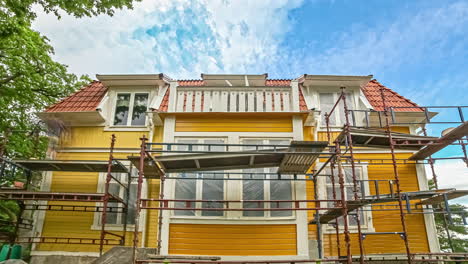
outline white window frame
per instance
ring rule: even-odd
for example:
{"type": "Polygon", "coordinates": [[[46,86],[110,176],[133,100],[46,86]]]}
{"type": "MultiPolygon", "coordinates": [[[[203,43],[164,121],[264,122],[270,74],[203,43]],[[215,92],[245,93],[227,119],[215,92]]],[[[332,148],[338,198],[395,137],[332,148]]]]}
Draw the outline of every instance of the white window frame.
{"type": "MultiPolygon", "coordinates": [[[[270,219],[294,219],[296,216],[296,211],[292,210],[291,216],[271,216],[271,211],[264,211],[264,216],[244,216],[243,211],[240,211],[239,217],[245,220],[249,219],[254,220],[259,220],[267,218],[270,219]]],[[[263,137],[243,137],[239,139],[240,144],[244,144],[244,140],[262,140],[264,145],[270,144],[270,140],[287,140],[292,141],[293,139],[288,137],[288,138],[273,137],[269,138],[263,137]]],[[[271,200],[270,185],[271,181],[263,181],[264,187],[264,200],[271,200]]],[[[291,200],[294,200],[294,197],[296,197],[296,188],[295,181],[291,181],[291,200]]],[[[239,195],[243,201],[243,180],[240,180],[240,191],[239,195]]],[[[269,209],[271,205],[270,202],[264,203],[265,207],[263,208],[269,209]]],[[[269,168],[263,168],[264,172],[268,172],[269,168]]],[[[243,204],[240,204],[241,208],[243,208],[243,204]]],[[[292,207],[293,208],[294,204],[292,207]]]]}
{"type": "MultiPolygon", "coordinates": [[[[341,91],[331,90],[333,91],[327,90],[317,90],[315,98],[316,98],[316,103],[317,107],[320,111],[320,124],[318,127],[318,131],[326,131],[326,124],[322,121],[322,117],[326,113],[322,111],[321,107],[320,98],[320,94],[330,93],[333,94],[333,103],[336,103],[341,94],[341,91]]],[[[340,117],[344,111],[339,103],[333,112],[335,119],[335,124],[330,126],[332,128],[341,128],[345,123],[345,117],[340,117]]],[[[359,110],[359,103],[358,103],[360,99],[358,95],[355,90],[347,90],[346,93],[352,96],[352,104],[350,109],[355,110],[359,110]]],[[[349,121],[352,122],[352,120],[349,121]]]]}
{"type": "MultiPolygon", "coordinates": [[[[373,224],[372,213],[369,206],[360,207],[365,210],[362,213],[364,219],[361,219],[361,230],[369,232],[374,232],[375,230],[373,224]],[[362,224],[362,220],[366,221],[362,224]]],[[[364,195],[370,195],[369,183],[368,178],[368,164],[362,164],[356,165],[355,164],[355,168],[361,170],[361,180],[365,180],[364,189],[364,195]]],[[[332,184],[327,184],[325,177],[320,177],[322,181],[320,184],[322,191],[320,196],[320,192],[318,197],[323,196],[319,199],[327,199],[327,186],[330,186],[332,184]]],[[[332,224],[327,224],[325,228],[325,233],[336,233],[335,229],[332,224]]],[[[351,233],[356,233],[358,230],[357,226],[353,226],[349,225],[348,228],[351,233]]],[[[339,183],[336,181],[335,186],[337,197],[340,193],[339,183]]],[[[345,187],[353,186],[352,182],[348,183],[345,183],[345,187]]],[[[343,225],[340,225],[340,233],[344,233],[343,225]]],[[[337,166],[334,171],[335,175],[339,174],[337,166]]],[[[351,165],[347,165],[347,164],[342,167],[351,168],[351,165]]],[[[321,164],[317,165],[321,167],[321,164]]],[[[326,203],[322,205],[325,206],[326,203]]],[[[351,215],[347,217],[352,217],[351,215]]]]}
{"type": "MultiPolygon", "coordinates": [[[[100,193],[105,193],[105,184],[107,176],[106,172],[103,173],[99,173],[98,179],[98,183],[97,192],[100,193]]],[[[102,226],[101,224],[102,212],[94,212],[93,224],[91,227],[92,230],[101,230],[102,226]]],[[[105,230],[114,231],[123,231],[124,223],[116,224],[111,224],[107,223],[105,226],[105,230]]],[[[139,225],[138,229],[140,232],[144,230],[144,226],[146,222],[146,210],[141,210],[140,214],[140,218],[139,225]]],[[[148,195],[147,192],[147,183],[146,179],[143,179],[141,198],[146,199],[148,195]]],[[[127,224],[127,231],[134,230],[135,226],[134,224],[127,224]]],[[[96,203],[96,206],[103,206],[103,203],[98,202],[100,203],[96,203]]],[[[123,192],[123,187],[120,185],[120,192],[123,192]]],[[[124,163],[130,163],[128,162],[123,162],[128,168],[130,165],[124,163]]],[[[132,184],[137,184],[135,180],[132,184]]],[[[120,202],[119,207],[123,205],[120,202]]],[[[137,170],[134,167],[133,170],[137,170]]],[[[120,215],[124,213],[118,213],[120,215]]],[[[118,197],[123,197],[122,195],[118,197]]]]}
{"type": "Polygon", "coordinates": [[[116,128],[130,128],[147,127],[149,122],[148,121],[148,114],[145,115],[145,125],[131,125],[132,120],[134,103],[135,94],[144,94],[142,93],[148,94],[147,104],[146,108],[148,113],[148,111],[152,98],[152,91],[148,90],[119,90],[114,92],[112,103],[112,107],[110,113],[110,118],[109,127],[116,128]],[[115,113],[117,104],[118,94],[130,94],[129,109],[126,125],[114,125],[115,119],[115,113]]]}
{"type": "MultiPolygon", "coordinates": [[[[223,214],[219,216],[202,216],[202,210],[195,210],[193,215],[176,215],[175,210],[171,210],[171,218],[190,218],[213,219],[223,219],[227,217],[227,211],[223,211],[222,210],[223,214]]],[[[227,144],[228,138],[226,137],[175,137],[175,141],[177,144],[181,140],[195,140],[199,143],[203,144],[204,140],[221,140],[225,143],[222,144],[227,144]]],[[[202,200],[203,194],[203,179],[196,179],[196,185],[195,200],[202,200]]],[[[228,199],[227,195],[228,181],[224,180],[223,183],[223,201],[228,199]]],[[[176,190],[177,180],[175,180],[173,186],[172,193],[175,200],[175,194],[176,190]]],[[[202,202],[195,203],[195,208],[202,208],[202,202]]],[[[171,206],[175,206],[174,201],[171,206]]],[[[190,211],[190,208],[187,208],[187,211],[190,211]]],[[[197,173],[196,171],[192,173],[197,173]]]]}
{"type": "MultiPolygon", "coordinates": [[[[292,220],[296,219],[296,213],[294,210],[290,216],[276,216],[270,217],[270,211],[263,211],[265,212],[264,216],[257,217],[253,216],[243,216],[243,211],[223,211],[223,216],[201,216],[202,210],[195,210],[195,215],[175,215],[174,210],[170,210],[170,218],[175,220],[190,219],[201,219],[208,220],[206,219],[219,220],[244,220],[250,222],[250,221],[281,220],[292,220]]],[[[229,136],[218,136],[214,135],[212,136],[202,136],[198,137],[188,136],[178,136],[174,137],[174,142],[180,142],[180,140],[201,140],[206,139],[213,140],[220,139],[224,140],[225,144],[242,144],[243,140],[248,139],[258,139],[266,141],[273,140],[293,140],[293,137],[254,137],[256,136],[248,137],[240,137],[234,142],[229,140],[229,136]]],[[[243,190],[243,180],[225,180],[224,183],[224,200],[242,200],[243,190]]],[[[202,199],[202,187],[203,181],[201,180],[197,180],[196,191],[196,199],[202,199]]],[[[291,181],[292,195],[291,199],[294,200],[296,196],[296,190],[298,182],[291,181]]],[[[174,180],[170,190],[171,194],[170,197],[175,198],[176,180],[174,180]]],[[[232,208],[243,208],[242,203],[233,203],[229,206],[232,208]]],[[[268,188],[264,188],[265,192],[265,197],[270,197],[270,193],[265,191],[269,190],[269,182],[263,180],[264,184],[268,184],[268,188]]],[[[228,171],[233,173],[242,172],[242,170],[230,170],[228,171]]],[[[202,203],[196,203],[196,208],[201,208],[202,203]]],[[[266,203],[266,208],[270,208],[270,203],[266,203]]]]}

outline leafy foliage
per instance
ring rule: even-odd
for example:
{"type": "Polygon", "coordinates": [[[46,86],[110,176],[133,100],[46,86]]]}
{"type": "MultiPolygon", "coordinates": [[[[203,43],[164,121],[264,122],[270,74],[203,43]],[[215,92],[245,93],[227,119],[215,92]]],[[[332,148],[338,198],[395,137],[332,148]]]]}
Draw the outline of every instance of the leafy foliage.
{"type": "Polygon", "coordinates": [[[89,80],[85,75],[80,78],[68,72],[66,66],[54,61],[51,57],[54,51],[47,38],[31,28],[31,23],[36,16],[37,7],[41,7],[48,13],[54,13],[59,19],[61,11],[76,17],[93,16],[101,14],[113,15],[115,9],[132,8],[132,0],[0,0],[0,134],[0,149],[7,149],[6,156],[18,158],[43,157],[48,143],[44,133],[45,127],[33,113],[42,110],[47,106],[68,95],[89,80]]]}
{"type": "MultiPolygon", "coordinates": [[[[36,117],[35,113],[43,110],[47,106],[70,94],[90,79],[85,76],[78,77],[67,70],[67,66],[53,60],[54,51],[47,38],[31,28],[31,23],[36,17],[36,9],[41,8],[47,13],[54,13],[59,19],[61,14],[66,13],[76,17],[93,16],[103,14],[112,15],[116,9],[131,8],[133,0],[0,0],[0,157],[6,156],[10,158],[44,158],[47,145],[46,126],[36,117]]],[[[7,223],[16,222],[20,211],[18,202],[12,201],[0,201],[0,233],[7,234],[14,232],[13,227],[7,223]]],[[[15,176],[5,179],[0,174],[0,184],[8,184],[21,179],[15,176]]]]}
{"type": "MultiPolygon", "coordinates": [[[[435,220],[438,238],[440,246],[442,251],[447,252],[453,251],[454,252],[468,252],[468,227],[463,220],[468,218],[468,209],[466,206],[459,204],[450,204],[449,207],[452,213],[451,216],[452,222],[451,224],[446,214],[435,214],[435,220]]],[[[429,184],[430,189],[435,189],[434,181],[430,179],[429,184]]]]}

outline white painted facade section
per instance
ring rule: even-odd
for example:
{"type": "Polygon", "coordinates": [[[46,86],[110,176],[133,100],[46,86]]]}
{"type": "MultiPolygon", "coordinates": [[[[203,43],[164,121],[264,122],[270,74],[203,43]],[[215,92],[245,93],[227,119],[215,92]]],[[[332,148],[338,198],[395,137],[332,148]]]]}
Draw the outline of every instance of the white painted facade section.
{"type": "Polygon", "coordinates": [[[172,92],[170,96],[170,102],[175,102],[175,107],[169,107],[169,112],[260,112],[295,112],[299,111],[299,100],[298,91],[294,92],[291,87],[229,87],[229,90],[224,87],[179,87],[177,89],[176,98],[171,98],[172,92]]]}

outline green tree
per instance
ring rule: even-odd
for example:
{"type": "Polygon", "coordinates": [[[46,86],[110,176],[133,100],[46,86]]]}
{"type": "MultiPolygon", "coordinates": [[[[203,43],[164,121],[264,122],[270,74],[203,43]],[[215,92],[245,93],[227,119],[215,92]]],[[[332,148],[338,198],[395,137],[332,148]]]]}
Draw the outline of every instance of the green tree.
{"type": "Polygon", "coordinates": [[[31,23],[36,17],[35,9],[41,6],[46,13],[53,13],[60,19],[60,14],[66,13],[79,18],[85,16],[93,16],[101,14],[113,15],[116,9],[132,8],[132,0],[0,0],[0,155],[17,158],[43,157],[47,143],[47,139],[44,135],[45,128],[34,113],[42,110],[47,106],[68,95],[89,80],[86,76],[78,77],[68,71],[66,66],[55,61],[51,57],[54,51],[47,38],[31,28],[31,23]]]}
{"type": "MultiPolygon", "coordinates": [[[[466,206],[459,204],[450,204],[449,209],[451,213],[451,222],[447,214],[439,213],[435,214],[435,220],[438,238],[440,246],[442,251],[449,252],[468,252],[468,226],[464,224],[468,216],[468,209],[466,206]]],[[[430,179],[429,184],[430,189],[435,189],[434,181],[430,179]]],[[[446,211],[443,205],[439,205],[438,209],[446,211]]]]}
{"type": "MultiPolygon", "coordinates": [[[[67,70],[67,66],[53,60],[54,51],[47,38],[31,28],[31,24],[36,17],[35,9],[42,7],[46,13],[54,13],[59,20],[61,14],[69,14],[78,18],[86,16],[95,16],[101,14],[113,15],[116,9],[132,8],[132,2],[139,0],[0,0],[0,157],[17,158],[43,158],[47,145],[46,126],[36,117],[35,112],[42,111],[45,107],[70,94],[90,79],[85,76],[78,77],[67,70]]],[[[19,203],[12,201],[0,201],[0,234],[10,234],[15,231],[9,223],[18,221],[19,203]]],[[[0,185],[3,181],[19,180],[3,178],[0,174],[0,185]]]]}

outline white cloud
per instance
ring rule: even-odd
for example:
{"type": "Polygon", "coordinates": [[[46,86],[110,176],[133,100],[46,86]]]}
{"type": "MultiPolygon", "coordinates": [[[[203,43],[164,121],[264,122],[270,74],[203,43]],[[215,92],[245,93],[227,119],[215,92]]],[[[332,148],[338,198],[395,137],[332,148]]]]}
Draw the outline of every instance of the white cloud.
{"type": "MultiPolygon", "coordinates": [[[[455,188],[459,190],[468,190],[468,169],[466,163],[460,160],[438,160],[435,164],[435,172],[437,176],[438,181],[439,189],[446,189],[455,188]]],[[[450,201],[452,202],[461,203],[468,206],[468,197],[466,196],[461,198],[450,201]]],[[[430,169],[429,165],[426,166],[426,171],[428,179],[432,179],[432,173],[430,169]]]]}
{"type": "Polygon", "coordinates": [[[92,76],[96,73],[144,73],[165,72],[174,77],[197,78],[201,72],[246,72],[248,67],[256,64],[277,51],[278,40],[288,31],[288,11],[299,6],[301,0],[261,1],[158,1],[148,0],[135,4],[134,10],[120,10],[112,17],[102,15],[97,17],[77,19],[65,14],[60,21],[52,15],[44,14],[41,10],[33,26],[49,38],[56,51],[57,60],[70,66],[71,71],[79,74],[86,73],[92,76]]]}
{"type": "Polygon", "coordinates": [[[312,72],[318,74],[360,74],[365,75],[380,72],[382,77],[387,71],[397,71],[405,66],[418,64],[420,68],[435,61],[439,62],[448,56],[467,55],[466,45],[468,41],[467,37],[468,21],[468,2],[460,1],[452,4],[442,5],[438,8],[423,9],[419,12],[402,12],[395,21],[378,22],[370,27],[359,25],[350,26],[351,30],[343,32],[336,32],[328,39],[322,40],[321,46],[329,46],[318,53],[312,53],[316,40],[304,41],[302,50],[292,50],[279,55],[276,61],[281,62],[285,61],[290,62],[277,70],[281,72],[312,72]],[[457,42],[465,45],[456,45],[457,42]]]}

